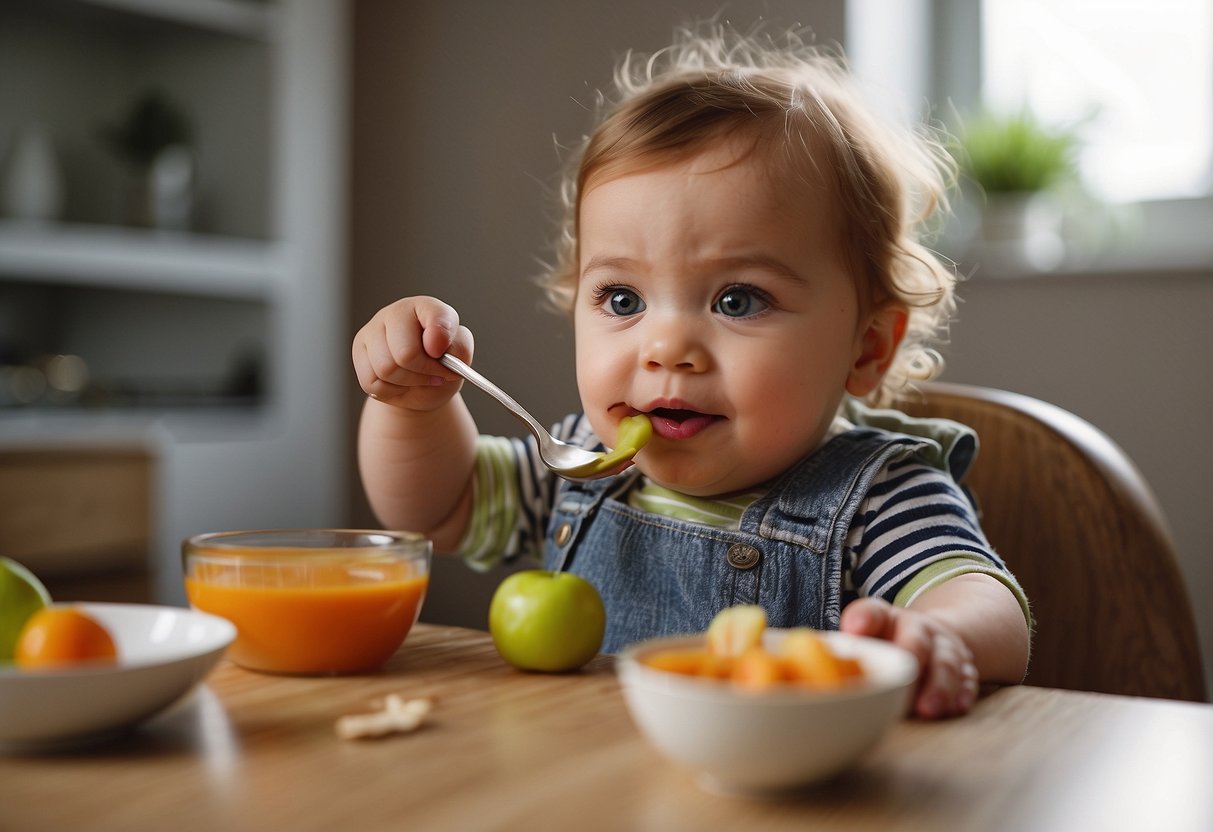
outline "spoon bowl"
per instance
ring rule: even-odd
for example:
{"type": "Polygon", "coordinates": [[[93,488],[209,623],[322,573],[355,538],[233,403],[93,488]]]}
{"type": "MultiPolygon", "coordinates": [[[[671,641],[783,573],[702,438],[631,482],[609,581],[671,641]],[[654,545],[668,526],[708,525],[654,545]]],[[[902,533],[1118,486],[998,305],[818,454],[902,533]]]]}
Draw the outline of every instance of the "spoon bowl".
{"type": "Polygon", "coordinates": [[[633,456],[648,440],[652,432],[650,420],[644,415],[625,417],[620,426],[618,447],[606,453],[588,451],[558,440],[512,397],[464,362],[448,353],[439,358],[441,363],[490,395],[526,425],[536,439],[540,458],[544,465],[557,475],[574,481],[586,481],[615,475],[629,467],[633,456]]]}

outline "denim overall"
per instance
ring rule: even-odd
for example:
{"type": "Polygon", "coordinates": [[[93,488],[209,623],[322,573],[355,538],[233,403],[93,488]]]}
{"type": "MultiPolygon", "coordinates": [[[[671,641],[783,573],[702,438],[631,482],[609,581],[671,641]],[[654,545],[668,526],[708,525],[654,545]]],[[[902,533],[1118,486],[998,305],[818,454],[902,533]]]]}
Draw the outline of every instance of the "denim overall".
{"type": "Polygon", "coordinates": [[[766,494],[745,510],[739,530],[719,529],[636,510],[619,499],[635,481],[638,471],[585,483],[563,482],[557,494],[545,546],[545,568],[578,573],[596,586],[608,612],[603,652],[614,653],[633,641],[658,636],[704,631],[716,612],[735,604],[760,604],[773,627],[805,626],[837,630],[841,611],[843,547],[853,517],[876,475],[886,463],[924,450],[936,456],[941,447],[928,439],[859,426],[835,437],[784,474],[766,494]]]}

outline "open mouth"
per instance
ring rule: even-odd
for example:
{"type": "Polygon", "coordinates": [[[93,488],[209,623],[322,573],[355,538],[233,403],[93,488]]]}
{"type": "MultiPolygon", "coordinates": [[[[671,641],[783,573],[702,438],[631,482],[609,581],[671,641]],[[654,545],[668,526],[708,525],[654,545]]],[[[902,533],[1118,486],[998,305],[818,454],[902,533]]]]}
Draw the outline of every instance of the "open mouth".
{"type": "Polygon", "coordinates": [[[648,413],[653,426],[653,432],[664,439],[683,440],[693,437],[722,417],[687,409],[671,408],[655,408],[648,413]]]}
{"type": "Polygon", "coordinates": [[[681,422],[696,417],[706,415],[696,411],[686,409],[658,408],[649,413],[650,417],[666,419],[676,422],[681,422]]]}

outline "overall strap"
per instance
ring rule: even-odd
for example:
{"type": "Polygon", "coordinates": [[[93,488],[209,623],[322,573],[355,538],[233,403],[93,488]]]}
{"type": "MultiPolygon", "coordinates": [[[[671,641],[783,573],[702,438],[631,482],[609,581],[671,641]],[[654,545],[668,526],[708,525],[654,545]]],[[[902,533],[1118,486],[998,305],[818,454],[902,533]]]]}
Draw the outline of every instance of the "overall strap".
{"type": "Polygon", "coordinates": [[[742,518],[741,529],[768,539],[779,540],[803,547],[817,554],[824,554],[846,535],[854,515],[876,476],[889,461],[907,457],[923,449],[925,444],[921,439],[867,428],[855,428],[833,438],[779,478],[766,494],[747,509],[742,518]]]}
{"type": "Polygon", "coordinates": [[[547,568],[557,571],[567,570],[570,555],[576,548],[590,522],[604,501],[610,497],[624,494],[636,481],[640,475],[639,469],[631,468],[615,476],[586,481],[561,480],[555,496],[553,516],[556,524],[548,536],[548,552],[545,559],[547,568]]]}
{"type": "MultiPolygon", "coordinates": [[[[842,605],[843,550],[853,520],[877,475],[890,460],[908,457],[924,446],[918,439],[860,427],[836,436],[779,479],[770,491],[745,511],[740,528],[769,543],[762,548],[788,546],[801,553],[797,562],[803,565],[787,573],[786,569],[763,570],[764,595],[776,598],[817,596],[821,617],[813,626],[838,629],[842,605]],[[820,570],[821,582],[812,593],[802,583],[820,570]],[[800,587],[790,592],[777,584],[787,580],[800,587]],[[819,562],[817,571],[808,565],[819,562]]],[[[799,615],[793,606],[791,618],[778,626],[790,626],[799,615]]],[[[775,604],[775,611],[780,614],[789,612],[785,604],[775,604]]],[[[766,560],[766,556],[756,552],[757,559],[766,560]]]]}

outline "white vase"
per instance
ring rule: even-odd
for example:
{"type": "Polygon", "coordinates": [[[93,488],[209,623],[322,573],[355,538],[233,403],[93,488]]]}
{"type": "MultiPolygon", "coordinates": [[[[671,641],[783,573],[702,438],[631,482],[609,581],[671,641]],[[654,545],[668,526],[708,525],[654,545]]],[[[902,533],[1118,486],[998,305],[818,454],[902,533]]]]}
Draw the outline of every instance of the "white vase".
{"type": "Polygon", "coordinates": [[[196,186],[196,167],[194,154],[190,148],[184,145],[169,145],[157,155],[149,173],[152,221],[156,228],[183,231],[190,230],[193,224],[196,186]]]}
{"type": "Polygon", "coordinates": [[[983,260],[997,269],[1008,270],[1026,267],[1035,270],[1045,271],[1057,268],[1065,259],[1065,246],[1061,231],[1063,215],[1060,205],[1052,195],[1045,192],[990,194],[982,213],[981,224],[981,252],[983,260]]]}
{"type": "Polygon", "coordinates": [[[62,177],[51,137],[42,125],[30,124],[17,131],[0,174],[0,211],[5,217],[33,221],[49,221],[58,219],[62,214],[64,194],[62,177]]]}

